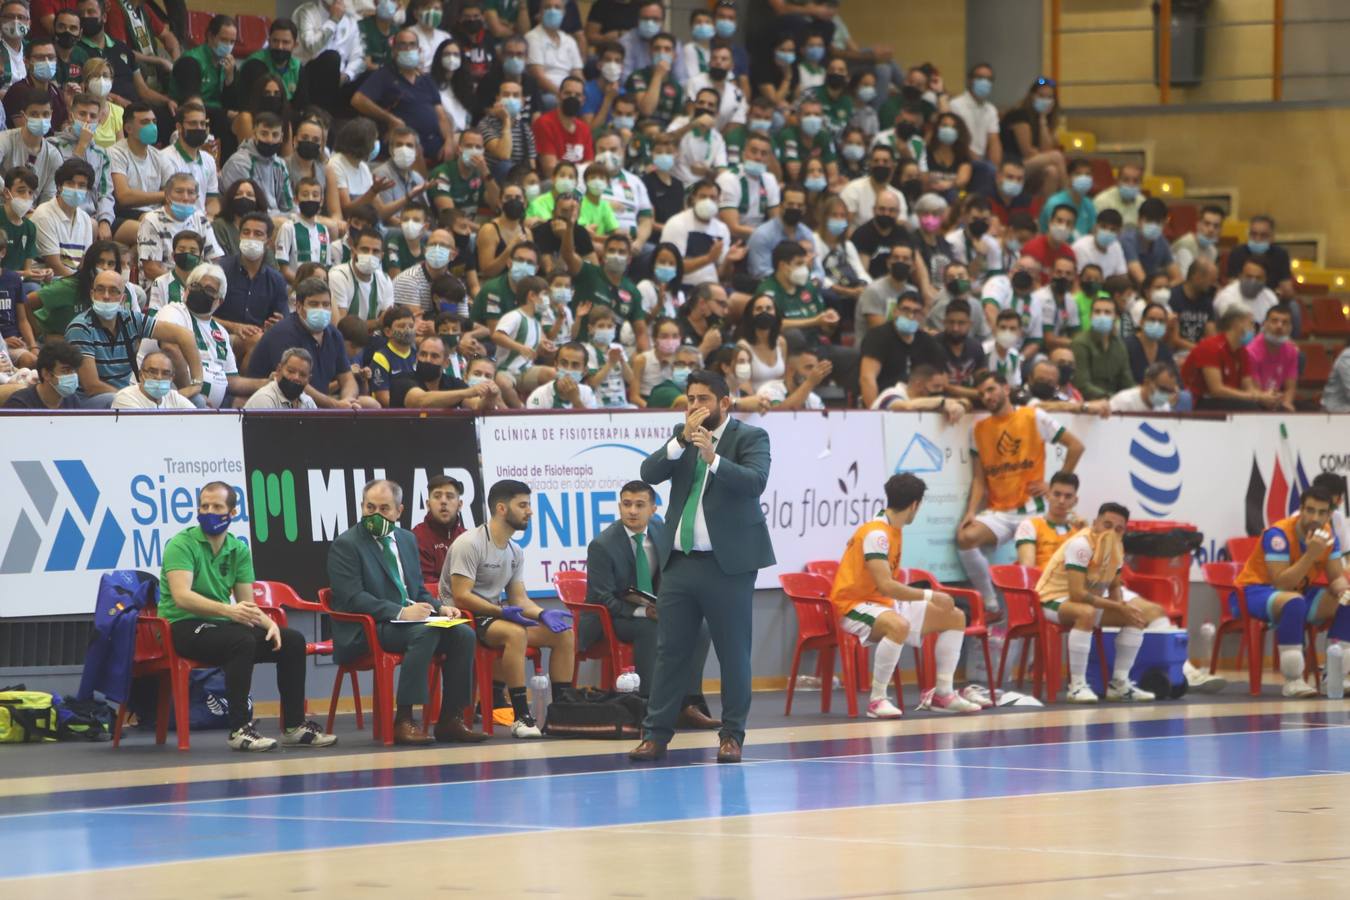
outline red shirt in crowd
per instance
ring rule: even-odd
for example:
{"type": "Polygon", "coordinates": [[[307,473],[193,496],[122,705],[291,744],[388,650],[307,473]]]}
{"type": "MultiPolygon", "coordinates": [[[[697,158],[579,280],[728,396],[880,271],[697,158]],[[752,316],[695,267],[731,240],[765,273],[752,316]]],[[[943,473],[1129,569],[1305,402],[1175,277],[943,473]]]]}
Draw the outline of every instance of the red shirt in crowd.
{"type": "Polygon", "coordinates": [[[439,581],[450,546],[456,538],[467,530],[463,523],[462,516],[456,518],[450,527],[445,527],[436,522],[429,513],[424,521],[412,529],[418,543],[420,564],[424,582],[435,582],[439,581]]]}
{"type": "Polygon", "coordinates": [[[1076,264],[1076,256],[1069,244],[1065,243],[1060,243],[1057,248],[1052,249],[1046,235],[1038,234],[1022,247],[1020,255],[1030,256],[1036,259],[1041,264],[1042,270],[1041,283],[1048,283],[1050,270],[1055,260],[1061,258],[1067,259],[1076,264]]]}
{"type": "Polygon", "coordinates": [[[550,155],[560,161],[564,160],[575,163],[591,161],[594,155],[591,131],[588,125],[579,117],[573,120],[573,128],[570,132],[564,127],[558,110],[555,109],[538,117],[533,126],[537,154],[541,156],[550,155]]]}
{"type": "Polygon", "coordinates": [[[1241,346],[1235,349],[1231,347],[1225,334],[1219,333],[1200,340],[1189,354],[1182,367],[1182,379],[1186,388],[1190,390],[1196,399],[1209,395],[1202,372],[1203,368],[1216,368],[1220,370],[1222,383],[1229,388],[1241,390],[1243,379],[1250,375],[1247,353],[1241,346]]]}
{"type": "Polygon", "coordinates": [[[1038,195],[1032,196],[1028,192],[1024,192],[1010,202],[1005,203],[1001,195],[996,190],[990,198],[991,210],[994,216],[1005,226],[1009,224],[1012,213],[1023,212],[1029,213],[1033,220],[1038,219],[1044,200],[1038,195]]]}

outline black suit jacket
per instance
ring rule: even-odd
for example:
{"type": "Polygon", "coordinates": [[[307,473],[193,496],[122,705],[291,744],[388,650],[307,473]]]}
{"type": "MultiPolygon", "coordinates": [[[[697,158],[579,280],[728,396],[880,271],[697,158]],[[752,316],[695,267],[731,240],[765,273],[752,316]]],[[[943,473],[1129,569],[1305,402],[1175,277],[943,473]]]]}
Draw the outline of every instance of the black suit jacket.
{"type": "MultiPolygon", "coordinates": [[[[616,521],[608,526],[589,543],[587,561],[587,602],[601,604],[608,608],[613,618],[633,618],[637,606],[622,599],[627,590],[636,586],[636,560],[633,542],[622,522],[616,521]]],[[[660,571],[669,559],[670,544],[661,538],[666,529],[664,524],[654,519],[649,522],[647,532],[656,552],[656,566],[652,572],[654,586],[659,585],[660,571]]]]}

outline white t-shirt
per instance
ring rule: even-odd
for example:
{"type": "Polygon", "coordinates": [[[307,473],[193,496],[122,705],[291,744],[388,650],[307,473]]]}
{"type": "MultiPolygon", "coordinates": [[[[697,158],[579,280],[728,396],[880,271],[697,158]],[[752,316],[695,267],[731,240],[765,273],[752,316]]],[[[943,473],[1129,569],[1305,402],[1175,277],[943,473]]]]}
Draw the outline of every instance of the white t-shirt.
{"type": "Polygon", "coordinates": [[[1068,329],[1077,329],[1081,327],[1078,306],[1071,295],[1066,295],[1062,318],[1051,289],[1048,285],[1036,289],[1032,294],[1032,301],[1039,307],[1043,330],[1062,337],[1068,329]]]}
{"type": "Polygon", "coordinates": [[[1118,240],[1103,252],[1097,244],[1093,233],[1078,238],[1071,245],[1077,263],[1078,273],[1091,263],[1101,267],[1103,278],[1128,274],[1124,255],[1118,240]]]}
{"type": "MultiPolygon", "coordinates": [[[[852,226],[859,226],[872,219],[877,196],[870,177],[864,176],[849,182],[840,192],[840,196],[849,212],[852,226]]],[[[898,200],[899,220],[905,220],[908,215],[907,203],[900,191],[888,188],[898,200]]]]}
{"type": "MultiPolygon", "coordinates": [[[[219,408],[228,393],[228,376],[239,375],[236,360],[229,334],[219,322],[211,317],[203,321],[191,312],[183,302],[173,302],[163,307],[157,315],[157,320],[165,321],[191,331],[194,336],[203,371],[202,396],[212,408],[219,408]]],[[[158,342],[152,339],[142,340],[138,353],[138,365],[142,364],[146,354],[159,349],[158,342]]]]}
{"type": "MultiPolygon", "coordinates": [[[[563,401],[559,398],[555,389],[556,380],[535,388],[529,396],[525,405],[527,409],[552,409],[556,408],[567,409],[575,408],[571,403],[563,401]]],[[[595,392],[587,385],[582,383],[578,385],[580,408],[595,409],[599,407],[595,392]]]]}
{"type": "Polygon", "coordinates": [[[449,33],[438,28],[426,30],[420,24],[412,29],[417,37],[421,59],[421,73],[426,74],[430,72],[437,48],[445,41],[452,37],[449,33]]]}
{"type": "MultiPolygon", "coordinates": [[[[504,334],[511,339],[530,348],[537,349],[541,340],[541,333],[539,321],[518,308],[505,313],[498,319],[496,331],[504,334]]],[[[514,351],[498,347],[499,358],[498,369],[513,374],[519,374],[531,366],[532,361],[514,351]]]]}
{"type": "Polygon", "coordinates": [[[39,256],[57,255],[63,264],[73,270],[77,269],[94,237],[93,221],[83,209],[75,208],[73,218],[61,208],[59,199],[55,197],[36,207],[30,216],[36,228],[36,249],[39,256]]]}
{"type": "Polygon", "coordinates": [[[143,392],[138,384],[133,383],[117,391],[110,407],[114,409],[196,410],[196,406],[177,391],[172,389],[158,401],[154,401],[143,392]]]}
{"type": "MultiPolygon", "coordinates": [[[[779,379],[765,383],[756,392],[757,396],[764,398],[773,406],[781,405],[791,393],[783,380],[779,379]]],[[[802,409],[810,410],[821,410],[825,408],[822,399],[814,392],[810,392],[802,409]]]]}
{"type": "MultiPolygon", "coordinates": [[[[160,153],[155,148],[148,148],[144,158],[135,156],[124,137],[107,150],[110,164],[110,176],[119,174],[126,176],[130,188],[137,191],[151,193],[162,191],[164,179],[173,171],[166,168],[160,153]]],[[[144,212],[152,208],[153,204],[134,208],[144,212]]]]}
{"type": "Polygon", "coordinates": [[[1119,391],[1109,399],[1109,407],[1112,412],[1148,412],[1152,411],[1150,406],[1142,400],[1142,391],[1139,385],[1119,391]]]}
{"type": "MultiPolygon", "coordinates": [[[[662,240],[673,244],[678,248],[685,259],[689,258],[688,243],[690,234],[703,234],[714,240],[720,239],[722,243],[722,253],[718,262],[725,258],[731,243],[731,235],[727,225],[715,216],[710,221],[705,223],[697,219],[692,209],[686,209],[668,219],[662,231],[662,240]]],[[[687,285],[696,285],[718,281],[716,265],[710,263],[695,271],[685,270],[683,282],[687,285]]]]}
{"type": "Polygon", "coordinates": [[[738,168],[720,173],[715,180],[721,191],[718,209],[730,209],[740,211],[740,223],[745,226],[755,227],[763,223],[768,217],[768,211],[780,205],[781,191],[777,180],[771,172],[766,172],[758,179],[753,179],[738,168]]]}
{"type": "Polygon", "coordinates": [[[992,102],[978,100],[968,91],[952,99],[949,104],[950,110],[963,120],[970,134],[969,148],[974,155],[981,157],[987,156],[988,135],[999,133],[999,116],[997,108],[992,102]]]}
{"type": "Polygon", "coordinates": [[[1009,275],[997,275],[987,279],[981,291],[981,304],[995,303],[999,309],[1015,309],[1020,315],[1024,340],[1038,340],[1043,337],[1044,327],[1040,303],[1036,299],[1034,292],[1024,301],[1015,296],[1009,275]]]}
{"type": "Polygon", "coordinates": [[[551,37],[541,24],[525,34],[525,39],[527,46],[527,62],[531,65],[537,65],[543,68],[545,77],[559,87],[564,79],[575,71],[579,71],[584,67],[577,43],[571,35],[559,30],[551,37]]]}
{"type": "Polygon", "coordinates": [[[204,152],[198,152],[196,161],[186,157],[175,144],[159,150],[160,168],[166,178],[171,174],[182,172],[193,177],[198,187],[196,205],[199,211],[205,213],[207,196],[220,194],[219,177],[215,160],[211,154],[204,152]]]}
{"type": "Polygon", "coordinates": [[[327,163],[328,178],[337,184],[339,188],[346,188],[350,199],[354,201],[368,191],[373,186],[373,174],[365,161],[360,161],[353,167],[341,153],[334,153],[327,163]]]}
{"type": "Polygon", "coordinates": [[[1024,359],[1019,350],[1015,348],[1008,351],[1006,356],[1000,356],[995,340],[991,338],[985,341],[983,345],[987,360],[987,366],[990,370],[1003,375],[1008,386],[1012,388],[1020,387],[1022,383],[1022,367],[1024,359]]]}
{"type": "Polygon", "coordinates": [[[381,268],[376,268],[369,281],[362,282],[355,273],[353,262],[331,268],[329,275],[330,294],[335,308],[334,321],[341,319],[351,309],[366,320],[377,318],[393,305],[395,301],[393,283],[381,268]]]}
{"type": "Polygon", "coordinates": [[[1214,317],[1217,321],[1229,308],[1244,308],[1252,313],[1255,324],[1259,328],[1269,310],[1278,304],[1278,297],[1268,288],[1264,286],[1256,298],[1249,300],[1241,294],[1240,279],[1234,279],[1217,292],[1213,301],[1214,317]]]}

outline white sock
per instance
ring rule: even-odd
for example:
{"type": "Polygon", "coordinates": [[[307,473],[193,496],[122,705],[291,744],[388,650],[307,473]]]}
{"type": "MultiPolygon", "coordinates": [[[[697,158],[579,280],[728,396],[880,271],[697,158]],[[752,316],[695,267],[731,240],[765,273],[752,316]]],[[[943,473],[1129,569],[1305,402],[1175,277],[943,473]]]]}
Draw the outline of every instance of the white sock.
{"type": "Polygon", "coordinates": [[[1069,670],[1072,682],[1080,682],[1084,680],[1092,642],[1092,631],[1076,630],[1070,630],[1068,638],[1069,658],[1069,670]]]}
{"type": "Polygon", "coordinates": [[[877,644],[874,653],[871,694],[870,698],[872,701],[888,699],[888,687],[902,656],[904,644],[895,642],[888,638],[882,638],[877,644]]]}
{"type": "Polygon", "coordinates": [[[1147,624],[1144,630],[1152,632],[1163,631],[1172,631],[1172,625],[1171,620],[1165,616],[1159,616],[1147,624]]]}
{"type": "Polygon", "coordinates": [[[1128,680],[1130,671],[1138,654],[1143,638],[1142,630],[1131,627],[1123,627],[1117,636],[1115,644],[1116,654],[1113,675],[1113,680],[1120,681],[1128,680]]]}
{"type": "Polygon", "coordinates": [[[997,596],[991,577],[989,561],[980,548],[974,548],[963,550],[958,550],[957,555],[973,587],[983,599],[986,609],[996,609],[999,605],[997,596]]]}
{"type": "Polygon", "coordinates": [[[1280,657],[1280,671],[1286,682],[1302,679],[1305,662],[1303,648],[1297,645],[1279,645],[1280,657]]]}
{"type": "Polygon", "coordinates": [[[942,631],[938,636],[935,647],[936,669],[935,688],[937,694],[945,696],[953,691],[953,675],[959,660],[965,632],[958,630],[942,631]]]}

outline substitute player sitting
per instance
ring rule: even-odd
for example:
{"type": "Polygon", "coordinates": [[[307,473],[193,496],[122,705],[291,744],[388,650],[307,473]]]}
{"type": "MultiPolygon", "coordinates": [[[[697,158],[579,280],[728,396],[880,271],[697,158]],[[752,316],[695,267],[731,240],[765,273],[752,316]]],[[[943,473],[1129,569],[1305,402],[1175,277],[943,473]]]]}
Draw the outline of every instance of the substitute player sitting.
{"type": "Polygon", "coordinates": [[[1077,502],[1080,482],[1078,476],[1071,472],[1059,471],[1051,478],[1046,496],[1048,508],[1044,514],[1023,519],[1014,533],[1018,564],[1043,570],[1060,546],[1086,524],[1073,512],[1077,502]]]}
{"type": "Polygon", "coordinates": [[[958,556],[974,588],[980,594],[991,617],[1000,616],[988,561],[981,548],[1008,543],[1025,518],[1047,512],[1045,473],[1046,442],[1064,445],[1065,457],[1059,471],[1072,473],[1084,449],[1082,442],[1038,407],[1013,408],[1004,376],[985,370],[975,373],[973,385],[988,416],[977,422],[972,429],[972,483],[967,509],[957,531],[958,556]]]}
{"type": "Polygon", "coordinates": [[[1124,554],[1122,540],[1130,516],[1126,507],[1116,503],[1104,503],[1090,527],[1078,531],[1053,554],[1036,587],[1045,617],[1051,622],[1072,626],[1068,636],[1069,656],[1069,680],[1066,699],[1072,703],[1096,703],[1098,698],[1085,679],[1094,628],[1119,626],[1113,675],[1107,687],[1107,700],[1135,702],[1155,700],[1154,695],[1137,687],[1128,676],[1142,643],[1144,630],[1170,630],[1170,622],[1159,606],[1136,596],[1127,597],[1122,593],[1121,576],[1124,554]]]}
{"type": "Polygon", "coordinates": [[[1339,540],[1331,528],[1333,496],[1325,487],[1312,486],[1302,494],[1299,514],[1281,520],[1268,527],[1236,580],[1250,616],[1275,624],[1284,697],[1316,697],[1317,691],[1304,680],[1304,623],[1317,623],[1332,618],[1327,641],[1350,642],[1350,586],[1345,573],[1339,540]]]}
{"type": "Polygon", "coordinates": [[[886,507],[881,516],[860,526],[849,540],[830,597],[843,629],[865,641],[876,643],[872,677],[872,689],[867,711],[868,718],[896,718],[903,714],[888,698],[888,686],[906,644],[919,648],[923,636],[937,631],[935,687],[923,695],[920,707],[942,712],[974,712],[982,708],[953,691],[953,674],[960,657],[966,623],[965,614],[955,606],[952,596],[940,591],[910,587],[894,578],[901,560],[902,528],[913,521],[927,487],[923,481],[910,473],[892,476],[885,484],[886,507]]]}

